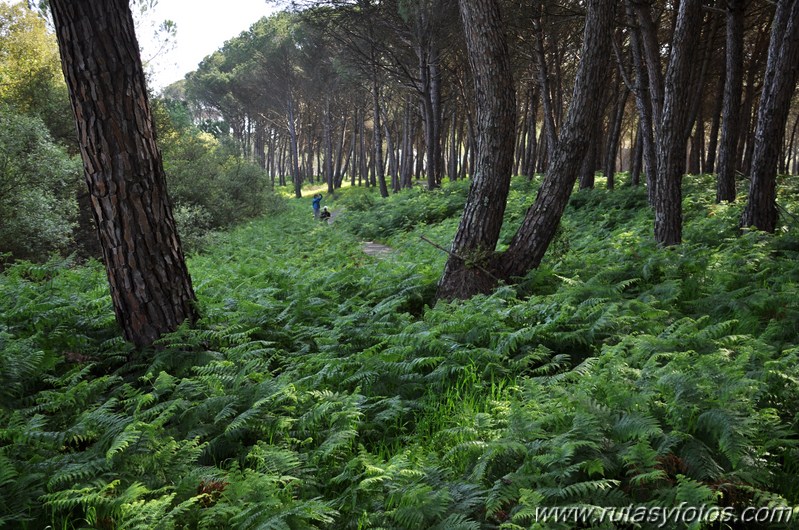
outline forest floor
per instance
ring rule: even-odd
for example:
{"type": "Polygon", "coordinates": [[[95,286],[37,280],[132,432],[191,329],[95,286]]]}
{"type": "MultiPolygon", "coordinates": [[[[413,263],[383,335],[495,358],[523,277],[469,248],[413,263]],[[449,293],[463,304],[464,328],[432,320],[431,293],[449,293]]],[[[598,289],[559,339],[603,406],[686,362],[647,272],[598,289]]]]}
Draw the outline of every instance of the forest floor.
{"type": "MultiPolygon", "coordinates": [[[[232,231],[187,261],[203,318],[161,339],[155,348],[137,352],[119,337],[102,265],[77,266],[70,258],[12,265],[0,277],[0,524],[12,528],[255,528],[445,530],[569,528],[578,524],[535,523],[539,506],[713,506],[741,510],[744,506],[799,505],[799,419],[799,237],[791,225],[772,235],[737,231],[740,203],[715,205],[712,177],[686,177],[684,244],[667,250],[655,246],[645,189],[624,188],[575,192],[543,264],[516,284],[469,300],[435,304],[435,288],[447,256],[419,236],[445,247],[454,235],[468,190],[468,181],[452,183],[437,191],[409,190],[381,200],[373,190],[349,189],[330,205],[346,211],[331,227],[310,221],[307,201],[287,200],[277,209],[232,231]],[[392,248],[391,260],[367,257],[363,241],[374,244],[379,257],[392,248]]],[[[499,246],[507,245],[537,190],[537,182],[514,178],[499,246]]],[[[799,204],[797,189],[781,184],[779,201],[794,212],[799,204]]],[[[668,528],[719,528],[717,520],[692,525],[676,522],[668,528]]],[[[610,529],[595,517],[583,526],[610,529]]]]}

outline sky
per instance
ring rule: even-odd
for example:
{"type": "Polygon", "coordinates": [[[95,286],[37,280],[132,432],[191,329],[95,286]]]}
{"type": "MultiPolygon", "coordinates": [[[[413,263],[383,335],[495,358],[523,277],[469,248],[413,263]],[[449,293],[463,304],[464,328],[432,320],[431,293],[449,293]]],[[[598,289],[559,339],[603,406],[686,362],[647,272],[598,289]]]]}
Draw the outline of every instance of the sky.
{"type": "Polygon", "coordinates": [[[159,0],[157,6],[137,28],[143,59],[151,58],[161,46],[151,38],[155,25],[167,19],[174,21],[177,27],[176,42],[174,48],[158,57],[155,61],[152,69],[151,88],[157,92],[173,82],[183,79],[186,73],[194,71],[201,60],[221,47],[225,41],[237,36],[262,17],[278,10],[274,3],[268,3],[264,0],[159,0]]]}

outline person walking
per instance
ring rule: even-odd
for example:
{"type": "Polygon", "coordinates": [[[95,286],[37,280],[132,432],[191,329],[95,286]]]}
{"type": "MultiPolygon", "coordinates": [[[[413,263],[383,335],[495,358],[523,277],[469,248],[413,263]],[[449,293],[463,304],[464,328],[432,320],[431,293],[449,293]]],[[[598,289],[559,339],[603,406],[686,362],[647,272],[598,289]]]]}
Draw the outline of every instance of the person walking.
{"type": "Polygon", "coordinates": [[[320,194],[315,194],[312,201],[313,210],[315,219],[319,219],[320,213],[320,204],[323,198],[324,197],[320,194]]]}

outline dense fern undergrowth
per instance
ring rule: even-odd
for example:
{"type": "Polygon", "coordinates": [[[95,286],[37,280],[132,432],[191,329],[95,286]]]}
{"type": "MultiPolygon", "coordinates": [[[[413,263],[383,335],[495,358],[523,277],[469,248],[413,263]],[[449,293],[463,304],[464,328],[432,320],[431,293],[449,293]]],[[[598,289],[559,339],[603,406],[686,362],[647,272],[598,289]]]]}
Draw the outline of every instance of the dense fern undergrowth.
{"type": "MultiPolygon", "coordinates": [[[[74,265],[69,259],[8,267],[0,279],[0,527],[25,528],[485,529],[574,528],[574,523],[535,522],[537,506],[674,506],[680,503],[735,507],[799,504],[797,437],[799,327],[799,238],[790,216],[779,234],[736,233],[739,205],[713,205],[708,177],[687,178],[685,245],[665,250],[655,248],[644,189],[576,192],[543,266],[517,285],[463,302],[430,305],[445,256],[418,236],[446,245],[454,233],[469,184],[454,183],[437,192],[411,191],[383,200],[365,190],[349,190],[329,204],[340,212],[332,225],[314,223],[308,201],[287,200],[286,208],[230,232],[188,262],[204,316],[194,329],[181,329],[148,351],[136,352],[119,338],[101,265],[74,265]],[[360,244],[376,238],[397,250],[381,259],[363,254],[360,244]]],[[[534,195],[535,185],[519,178],[510,196],[502,243],[507,243],[534,195]]],[[[592,521],[583,528],[648,528],[647,523],[592,521]]],[[[784,192],[779,200],[788,212],[799,210],[795,194],[784,192]]],[[[716,521],[706,528],[736,528],[716,521]]]]}

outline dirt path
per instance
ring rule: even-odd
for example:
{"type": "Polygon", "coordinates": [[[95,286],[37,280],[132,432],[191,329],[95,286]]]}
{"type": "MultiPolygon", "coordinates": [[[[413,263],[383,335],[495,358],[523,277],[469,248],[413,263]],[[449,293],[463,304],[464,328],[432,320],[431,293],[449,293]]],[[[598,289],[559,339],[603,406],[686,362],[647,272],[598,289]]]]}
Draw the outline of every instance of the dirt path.
{"type": "MultiPolygon", "coordinates": [[[[362,250],[365,254],[379,258],[384,258],[394,251],[394,249],[385,245],[370,241],[362,242],[362,250]]],[[[332,224],[340,212],[337,208],[333,210],[330,210],[331,216],[327,220],[328,224],[332,224]]]]}
{"type": "Polygon", "coordinates": [[[391,247],[370,241],[362,243],[362,249],[365,254],[376,257],[383,258],[394,251],[391,247]]]}

